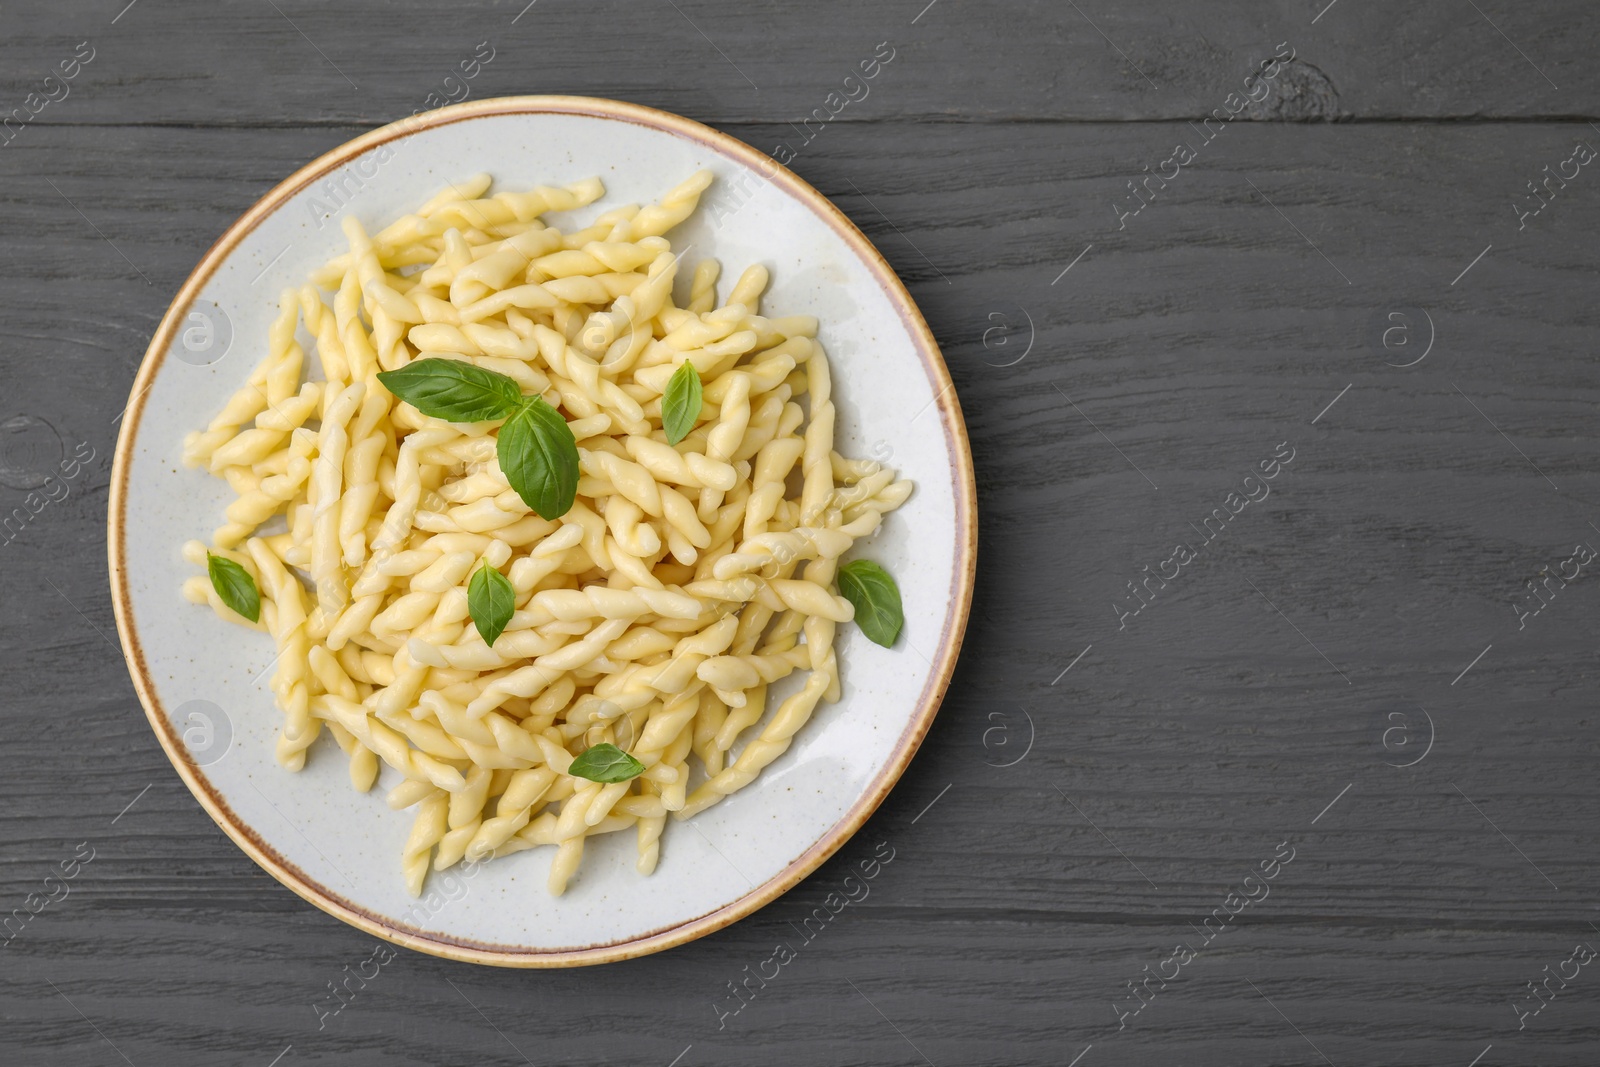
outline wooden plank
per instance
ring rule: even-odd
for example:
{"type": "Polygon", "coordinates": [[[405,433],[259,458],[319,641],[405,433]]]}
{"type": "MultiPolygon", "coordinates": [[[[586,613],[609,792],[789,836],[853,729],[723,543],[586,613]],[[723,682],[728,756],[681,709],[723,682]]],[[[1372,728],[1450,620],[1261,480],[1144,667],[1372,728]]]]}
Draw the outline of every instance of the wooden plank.
{"type": "Polygon", "coordinates": [[[1200,941],[1183,923],[1058,922],[1001,911],[957,918],[864,903],[846,910],[806,941],[792,929],[821,892],[806,900],[786,900],[746,923],[663,957],[619,967],[551,973],[478,970],[406,952],[383,966],[335,1015],[313,1007],[331,982],[372,956],[372,939],[339,940],[335,921],[313,912],[259,912],[241,940],[242,915],[213,907],[144,911],[139,939],[126,941],[126,919],[110,914],[53,932],[51,956],[28,955],[29,980],[0,979],[9,1012],[0,1052],[39,1065],[119,1062],[107,1039],[134,1063],[214,1064],[222,1047],[238,1061],[266,1064],[290,1046],[283,1063],[563,1064],[679,1063],[739,1067],[754,1062],[845,1064],[1069,1064],[1128,1067],[1152,1062],[1312,1064],[1324,1061],[1419,1067],[1463,1067],[1492,1045],[1492,1062],[1585,1063],[1597,1038],[1595,986],[1578,979],[1517,1030],[1525,983],[1567,960],[1576,942],[1595,940],[1578,929],[1539,933],[1278,920],[1244,924],[1202,950],[1167,983],[1149,982],[1142,1011],[1131,1015],[1129,984],[1157,971],[1178,945],[1200,941]],[[119,942],[117,969],[105,967],[106,943],[119,942]],[[791,950],[786,964],[769,963],[780,944],[791,950]]]}
{"type": "Polygon", "coordinates": [[[833,123],[892,118],[942,121],[1196,119],[1208,115],[1274,54],[1296,57],[1252,112],[1263,118],[1592,117],[1600,113],[1600,89],[1588,58],[1600,14],[1580,0],[1537,5],[1377,5],[1305,0],[1263,8],[1247,2],[1126,6],[1018,0],[999,5],[899,0],[889,4],[792,5],[763,0],[729,11],[705,0],[656,5],[597,0],[582,4],[505,0],[456,3],[442,26],[434,4],[416,0],[381,6],[300,3],[130,6],[31,5],[0,44],[0,102],[15,108],[86,40],[94,57],[33,122],[263,125],[390,122],[439,100],[532,92],[625,98],[716,123],[799,121],[819,107],[838,114],[833,123]],[[866,84],[844,82],[876,54],[894,57],[866,84]]]}

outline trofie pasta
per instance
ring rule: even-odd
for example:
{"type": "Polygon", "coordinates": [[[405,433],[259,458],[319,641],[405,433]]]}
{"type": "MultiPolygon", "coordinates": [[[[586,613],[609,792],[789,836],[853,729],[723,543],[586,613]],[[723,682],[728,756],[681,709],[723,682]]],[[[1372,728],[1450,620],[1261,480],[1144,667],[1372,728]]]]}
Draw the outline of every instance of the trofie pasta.
{"type": "Polygon", "coordinates": [[[592,835],[633,831],[641,874],[657,868],[666,817],[688,818],[746,786],[787,748],[819,703],[839,698],[835,627],[855,619],[875,641],[891,644],[900,626],[898,591],[875,563],[841,584],[840,557],[910,496],[913,486],[879,464],[837,454],[829,366],[814,317],[761,315],[767,269],[749,266],[718,304],[716,261],[697,263],[673,300],[681,259],[664,235],[691,214],[713,177],[702,170],[649,206],[624,205],[567,234],[542,222],[545,212],[581,209],[603,196],[600,180],[491,195],[489,175],[454,185],[374,235],[346,217],[347,250],[283,296],[262,363],[207,426],[185,438],[184,461],[225,479],[237,495],[210,541],[186,543],[184,557],[204,571],[183,584],[185,598],[271,635],[279,651],[270,685],[284,716],[276,759],[297,771],[324,730],[347,756],[353,787],[370,791],[384,763],[399,775],[387,803],[416,812],[399,864],[410,892],[420,893],[428,870],[553,845],[549,891],[564,892],[592,835]],[[805,682],[767,715],[767,688],[798,670],[805,682]],[[888,588],[892,601],[857,616],[858,598],[888,588]],[[313,337],[314,368],[296,333],[313,337]]]}

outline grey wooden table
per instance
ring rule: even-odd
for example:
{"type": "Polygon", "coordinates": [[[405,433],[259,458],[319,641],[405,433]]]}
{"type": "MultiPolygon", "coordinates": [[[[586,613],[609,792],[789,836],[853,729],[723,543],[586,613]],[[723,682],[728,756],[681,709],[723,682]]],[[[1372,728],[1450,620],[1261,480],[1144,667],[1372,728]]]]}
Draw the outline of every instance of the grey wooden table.
{"type": "Polygon", "coordinates": [[[68,895],[8,929],[0,958],[0,1060],[7,1064],[658,1064],[1496,1065],[1600,1063],[1597,882],[1596,593],[1587,558],[1600,543],[1598,227],[1599,9],[1577,0],[1179,2],[894,0],[865,4],[621,0],[323,5],[304,1],[22,0],[0,17],[0,492],[0,653],[7,668],[0,696],[0,912],[26,907],[64,860],[77,871],[68,895]],[[503,972],[404,952],[322,1029],[313,1004],[374,942],[298,900],[229,844],[183,787],[145,726],[114,637],[103,550],[109,459],[130,380],[164,306],[211,240],[282,176],[359,132],[460,94],[573,93],[633,100],[704,120],[768,152],[789,143],[795,167],[875,239],[913,291],[945,350],[967,418],[978,470],[982,545],[975,611],[960,669],[926,745],[893,795],[855,840],[796,891],[736,926],[677,950],[624,964],[562,972],[503,972]],[[729,992],[881,841],[895,854],[871,888],[746,1003],[729,992]],[[799,126],[884,42],[894,58],[806,143],[799,126]],[[77,448],[79,473],[40,496],[41,471],[77,448]],[[483,41],[495,58],[467,83],[445,79],[483,41]]]}

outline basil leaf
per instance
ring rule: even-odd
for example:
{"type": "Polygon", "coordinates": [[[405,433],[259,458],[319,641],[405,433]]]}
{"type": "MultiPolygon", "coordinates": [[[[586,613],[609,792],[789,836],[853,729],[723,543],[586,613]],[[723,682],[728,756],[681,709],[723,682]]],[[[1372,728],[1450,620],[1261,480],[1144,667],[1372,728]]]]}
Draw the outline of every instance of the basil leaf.
{"type": "Polygon", "coordinates": [[[894,579],[877,563],[867,560],[854,560],[839,568],[837,579],[840,592],[855,608],[855,623],[869,639],[883,647],[892,647],[904,624],[900,593],[894,579]]]}
{"type": "Polygon", "coordinates": [[[703,401],[702,381],[696,368],[691,361],[686,360],[669,379],[661,404],[663,424],[668,443],[675,446],[693,429],[701,412],[703,401]]]}
{"type": "Polygon", "coordinates": [[[214,589],[223,603],[236,613],[252,622],[258,622],[260,613],[260,595],[255,581],[245,568],[231,559],[207,552],[208,573],[214,589]]]}
{"type": "Polygon", "coordinates": [[[398,370],[378,372],[377,378],[393,395],[417,408],[424,415],[457,423],[476,422],[508,416],[518,408],[522,399],[520,388],[513,378],[462,361],[437,358],[415,360],[398,370]]]}
{"type": "Polygon", "coordinates": [[[617,783],[629,780],[641,774],[645,768],[641,762],[611,743],[602,743],[588,749],[573,760],[568,769],[570,775],[604,783],[617,783]]]}
{"type": "Polygon", "coordinates": [[[495,568],[485,562],[470,580],[468,590],[469,611],[475,627],[486,644],[492,648],[496,639],[501,635],[513,615],[515,591],[510,581],[495,568]]]}
{"type": "Polygon", "coordinates": [[[567,513],[573,505],[579,474],[579,459],[574,435],[561,415],[541,397],[535,396],[526,400],[521,407],[500,429],[497,445],[499,463],[508,482],[526,504],[544,519],[553,520],[567,513]]]}

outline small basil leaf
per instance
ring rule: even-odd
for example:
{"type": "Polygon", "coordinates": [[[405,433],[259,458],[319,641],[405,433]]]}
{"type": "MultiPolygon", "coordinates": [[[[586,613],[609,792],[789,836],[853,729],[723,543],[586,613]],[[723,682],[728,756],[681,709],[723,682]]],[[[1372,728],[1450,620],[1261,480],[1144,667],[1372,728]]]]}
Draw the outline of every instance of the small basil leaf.
{"type": "Polygon", "coordinates": [[[475,627],[486,644],[492,648],[496,639],[500,636],[511,619],[515,609],[515,591],[511,581],[486,562],[470,578],[468,590],[469,611],[475,627]]]}
{"type": "Polygon", "coordinates": [[[694,364],[687,359],[670,378],[664,393],[661,405],[663,424],[668,443],[675,446],[693,429],[700,415],[703,403],[703,391],[701,378],[694,364]]]}
{"type": "Polygon", "coordinates": [[[525,401],[517,412],[503,424],[498,435],[497,454],[502,471],[510,485],[527,505],[546,520],[553,520],[565,514],[573,506],[579,474],[579,460],[575,437],[560,413],[541,397],[535,396],[525,401]]]}
{"type": "Polygon", "coordinates": [[[867,560],[854,560],[839,568],[837,579],[840,592],[855,608],[855,622],[869,639],[883,647],[891,647],[902,629],[904,621],[900,593],[894,579],[877,563],[867,560]]]}
{"type": "Polygon", "coordinates": [[[601,783],[617,783],[630,780],[645,771],[644,765],[638,760],[610,743],[602,743],[588,749],[573,760],[568,769],[570,775],[601,783]]]}
{"type": "Polygon", "coordinates": [[[214,589],[223,603],[236,613],[252,622],[258,622],[260,613],[260,595],[255,581],[246,569],[238,563],[228,558],[209,553],[207,557],[208,573],[214,589]]]}
{"type": "Polygon", "coordinates": [[[475,422],[504,417],[513,413],[521,403],[521,389],[513,378],[462,361],[437,358],[415,360],[398,370],[378,372],[377,378],[392,394],[413,406],[424,415],[458,423],[475,422]]]}

